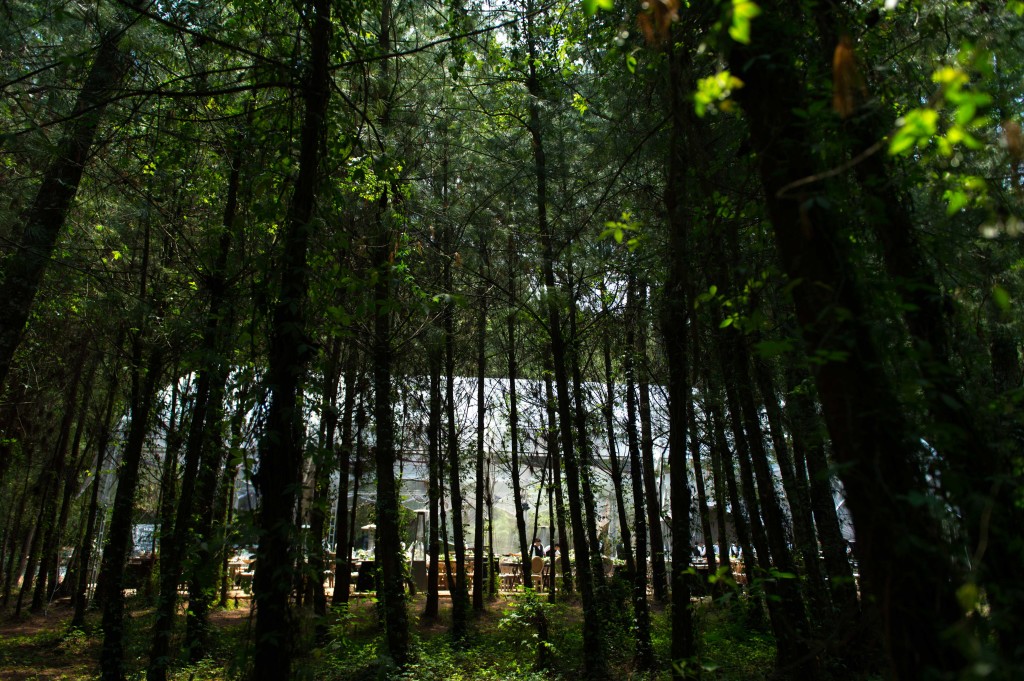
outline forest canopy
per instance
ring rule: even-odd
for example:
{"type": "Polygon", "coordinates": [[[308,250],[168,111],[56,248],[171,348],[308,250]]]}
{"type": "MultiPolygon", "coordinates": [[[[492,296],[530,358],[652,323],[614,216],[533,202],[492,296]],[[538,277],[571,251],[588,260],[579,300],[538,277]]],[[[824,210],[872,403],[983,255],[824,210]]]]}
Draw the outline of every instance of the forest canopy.
{"type": "MultiPolygon", "coordinates": [[[[250,656],[231,673],[255,680],[300,677],[334,653],[353,593],[375,592],[373,674],[417,679],[420,623],[443,621],[456,645],[478,646],[486,616],[508,600],[539,642],[525,667],[492,672],[511,679],[528,667],[543,676],[717,678],[708,622],[726,622],[770,640],[774,678],[1015,679],[1024,665],[1022,387],[1024,2],[607,0],[192,2],[6,0],[0,46],[0,601],[11,618],[67,598],[73,629],[98,618],[100,678],[164,680],[215,650],[211,613],[251,590],[250,656]],[[547,600],[578,608],[579,647],[566,655],[548,641],[547,600]],[[144,654],[126,652],[140,603],[147,608],[144,654]]],[[[315,676],[350,679],[327,664],[315,676]]]]}

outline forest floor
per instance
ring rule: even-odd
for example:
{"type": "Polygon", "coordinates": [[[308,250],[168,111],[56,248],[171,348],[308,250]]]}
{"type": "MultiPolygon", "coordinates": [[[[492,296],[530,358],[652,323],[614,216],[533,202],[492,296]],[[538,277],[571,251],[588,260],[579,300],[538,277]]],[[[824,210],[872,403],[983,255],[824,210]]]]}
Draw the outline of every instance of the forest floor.
{"type": "MultiPolygon", "coordinates": [[[[391,678],[405,681],[578,679],[585,653],[582,640],[582,614],[578,602],[547,604],[538,599],[503,596],[488,603],[484,612],[474,619],[469,639],[455,644],[447,635],[450,625],[449,601],[442,599],[440,619],[430,622],[419,617],[424,603],[422,594],[412,598],[409,608],[415,662],[399,675],[380,654],[382,639],[377,622],[376,601],[370,598],[355,599],[347,610],[333,612],[325,645],[314,645],[312,624],[300,626],[300,636],[308,652],[296,660],[294,678],[330,681],[356,681],[391,678]],[[547,649],[550,661],[544,670],[537,665],[538,639],[534,616],[541,610],[549,623],[547,649]]],[[[72,611],[67,602],[57,602],[44,614],[25,615],[16,619],[9,613],[0,613],[0,681],[80,681],[97,678],[99,653],[102,642],[98,612],[90,613],[84,630],[69,630],[72,611]]],[[[765,679],[773,667],[774,646],[769,635],[744,627],[733,617],[725,617],[722,610],[698,607],[696,611],[701,642],[701,665],[706,671],[705,678],[733,681],[765,679]]],[[[169,677],[173,681],[218,681],[243,678],[252,655],[251,636],[252,615],[247,599],[240,600],[237,608],[217,610],[210,617],[216,628],[210,657],[193,666],[177,661],[169,677]]],[[[140,599],[129,599],[130,620],[125,648],[129,679],[143,679],[153,607],[140,599]]],[[[605,627],[607,642],[605,652],[616,679],[649,678],[632,668],[632,624],[613,612],[605,627]]],[[[658,660],[667,659],[669,642],[667,611],[654,609],[652,636],[658,660]]],[[[668,664],[661,663],[664,678],[668,678],[668,664]]]]}

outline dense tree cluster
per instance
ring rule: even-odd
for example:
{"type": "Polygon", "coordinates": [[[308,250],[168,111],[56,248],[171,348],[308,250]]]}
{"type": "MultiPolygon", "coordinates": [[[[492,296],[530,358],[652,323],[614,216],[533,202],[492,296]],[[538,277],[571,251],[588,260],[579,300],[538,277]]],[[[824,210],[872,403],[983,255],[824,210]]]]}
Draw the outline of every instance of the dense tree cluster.
{"type": "Polygon", "coordinates": [[[438,570],[449,570],[453,637],[464,640],[495,586],[485,575],[493,552],[493,475],[508,480],[522,565],[539,521],[562,541],[555,597],[580,597],[587,678],[607,677],[606,627],[620,605],[633,618],[636,668],[698,678],[693,599],[741,594],[746,623],[772,631],[779,678],[833,678],[855,673],[905,679],[1013,678],[1024,663],[1020,634],[1024,600],[1021,318],[1024,2],[698,0],[408,3],[397,0],[183,3],[6,1],[0,52],[0,595],[5,608],[40,610],[57,594],[72,597],[79,623],[90,605],[103,609],[102,679],[125,679],[126,599],[134,526],[154,524],[157,565],[147,596],[156,606],[146,678],[164,681],[175,662],[180,585],[187,585],[184,654],[194,661],[207,654],[210,610],[226,600],[226,555],[241,542],[256,546],[252,679],[288,679],[300,650],[294,622],[311,613],[323,642],[330,610],[322,579],[336,544],[335,606],[347,601],[359,486],[372,488],[383,651],[399,669],[411,661],[403,469],[415,450],[426,467],[425,552],[432,557],[424,617],[439,615],[438,570]],[[602,497],[612,498],[630,595],[615,605],[600,522],[602,497]],[[671,660],[656,659],[651,643],[650,607],[671,604],[671,660]],[[695,539],[743,553],[738,587],[725,550],[706,552],[711,585],[688,562],[695,539]],[[521,414],[533,399],[544,427],[530,436],[521,414]],[[477,388],[470,415],[455,386],[468,376],[477,388]],[[237,483],[252,485],[252,508],[237,510],[237,483]],[[540,476],[540,497],[526,498],[525,471],[540,476]],[[421,422],[411,424],[401,405],[415,393],[421,422]],[[499,378],[500,400],[484,393],[499,378]]]}

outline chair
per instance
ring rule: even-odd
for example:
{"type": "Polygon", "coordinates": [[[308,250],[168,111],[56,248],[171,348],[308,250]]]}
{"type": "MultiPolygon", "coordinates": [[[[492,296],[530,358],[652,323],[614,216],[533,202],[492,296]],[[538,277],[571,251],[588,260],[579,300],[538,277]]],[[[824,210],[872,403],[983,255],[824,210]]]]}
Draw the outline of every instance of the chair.
{"type": "Polygon", "coordinates": [[[531,562],[531,586],[543,588],[543,578],[544,558],[539,556],[533,556],[531,562]]]}
{"type": "Polygon", "coordinates": [[[542,578],[542,584],[544,589],[546,590],[550,589],[552,582],[552,576],[551,565],[549,561],[545,561],[541,572],[542,578]]]}

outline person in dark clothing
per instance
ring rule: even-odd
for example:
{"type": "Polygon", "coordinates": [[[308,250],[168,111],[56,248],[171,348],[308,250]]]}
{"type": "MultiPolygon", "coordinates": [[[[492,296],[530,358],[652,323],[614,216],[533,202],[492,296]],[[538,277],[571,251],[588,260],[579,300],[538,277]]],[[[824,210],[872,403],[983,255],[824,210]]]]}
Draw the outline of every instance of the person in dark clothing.
{"type": "Polygon", "coordinates": [[[539,538],[535,538],[529,552],[530,557],[544,557],[544,549],[542,544],[539,538]]]}

